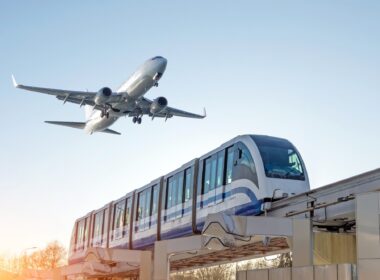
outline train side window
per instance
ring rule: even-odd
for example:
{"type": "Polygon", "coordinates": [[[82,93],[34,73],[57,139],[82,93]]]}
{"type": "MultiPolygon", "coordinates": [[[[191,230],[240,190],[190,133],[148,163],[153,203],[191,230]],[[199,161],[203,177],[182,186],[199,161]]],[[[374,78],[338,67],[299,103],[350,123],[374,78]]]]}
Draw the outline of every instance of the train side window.
{"type": "Polygon", "coordinates": [[[178,176],[173,176],[173,178],[172,176],[173,180],[172,197],[172,207],[177,205],[177,200],[178,184],[178,176]]]}
{"type": "Polygon", "coordinates": [[[248,179],[255,183],[258,188],[258,179],[255,164],[251,154],[248,149],[244,144],[240,143],[237,146],[237,156],[235,169],[233,175],[233,180],[238,179],[248,179]]]}
{"type": "Polygon", "coordinates": [[[184,179],[183,170],[176,175],[177,177],[177,197],[176,204],[178,205],[183,203],[183,193],[184,179]]]}
{"type": "Polygon", "coordinates": [[[172,208],[172,203],[173,197],[172,199],[173,185],[173,177],[169,177],[167,180],[166,193],[166,209],[170,209],[171,206],[172,208]]]}
{"type": "Polygon", "coordinates": [[[138,212],[136,218],[137,222],[138,221],[142,219],[143,219],[145,204],[145,192],[140,192],[138,195],[138,212]]]}
{"type": "Polygon", "coordinates": [[[226,149],[227,153],[226,168],[226,176],[225,180],[226,184],[228,184],[232,182],[232,174],[233,166],[234,150],[234,146],[231,146],[226,149]]]}
{"type": "Polygon", "coordinates": [[[123,234],[123,230],[125,214],[125,200],[123,200],[114,205],[114,219],[113,223],[114,237],[113,239],[117,239],[121,238],[123,234]]]}
{"type": "Polygon", "coordinates": [[[125,223],[126,226],[130,224],[131,206],[132,206],[131,199],[132,198],[128,197],[126,202],[125,217],[124,219],[125,223]]]}
{"type": "Polygon", "coordinates": [[[89,238],[90,228],[90,216],[86,218],[85,221],[86,221],[85,224],[84,239],[84,247],[87,247],[88,242],[87,244],[87,242],[89,238]]]}
{"type": "Polygon", "coordinates": [[[224,150],[217,152],[217,162],[216,187],[219,187],[223,185],[224,166],[225,152],[224,150]]]}
{"type": "Polygon", "coordinates": [[[144,218],[148,217],[150,216],[151,204],[151,188],[147,188],[149,189],[144,190],[145,194],[145,209],[144,218]]]}
{"type": "Polygon", "coordinates": [[[210,187],[210,183],[211,165],[211,157],[204,159],[204,168],[203,185],[203,194],[207,194],[209,191],[210,187]]]}
{"type": "Polygon", "coordinates": [[[216,186],[216,182],[217,166],[217,156],[215,155],[214,154],[211,158],[211,164],[210,181],[210,190],[214,190],[216,186]]]}
{"type": "Polygon", "coordinates": [[[192,197],[193,193],[192,195],[193,189],[192,190],[193,181],[192,183],[193,178],[192,173],[192,168],[187,168],[185,171],[185,202],[189,201],[192,197]]]}
{"type": "Polygon", "coordinates": [[[159,190],[159,186],[157,184],[152,187],[152,194],[153,192],[152,199],[152,215],[153,215],[157,214],[158,210],[158,198],[159,190]]]}

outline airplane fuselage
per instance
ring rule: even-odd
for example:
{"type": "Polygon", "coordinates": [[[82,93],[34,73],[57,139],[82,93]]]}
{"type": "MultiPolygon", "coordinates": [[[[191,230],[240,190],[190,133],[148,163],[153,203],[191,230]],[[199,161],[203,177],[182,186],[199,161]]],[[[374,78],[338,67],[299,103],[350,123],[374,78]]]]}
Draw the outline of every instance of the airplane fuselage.
{"type": "Polygon", "coordinates": [[[140,99],[154,86],[156,86],[158,81],[162,76],[166,69],[167,61],[165,58],[158,56],[148,60],[135,71],[120,87],[116,92],[117,95],[121,95],[126,102],[121,102],[114,106],[112,110],[109,110],[109,117],[102,117],[101,111],[95,109],[87,121],[84,129],[86,132],[91,134],[106,129],[117,121],[119,117],[131,114],[139,115],[137,105],[140,99]]]}

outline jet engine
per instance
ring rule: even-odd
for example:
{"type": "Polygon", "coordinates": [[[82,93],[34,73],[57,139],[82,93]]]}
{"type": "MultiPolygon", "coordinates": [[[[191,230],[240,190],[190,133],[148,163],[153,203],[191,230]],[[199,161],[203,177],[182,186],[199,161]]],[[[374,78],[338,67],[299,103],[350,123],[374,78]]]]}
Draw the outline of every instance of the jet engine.
{"type": "Polygon", "coordinates": [[[95,104],[100,105],[102,105],[106,103],[108,99],[111,95],[112,94],[112,90],[111,89],[107,87],[104,87],[100,89],[96,95],[94,100],[95,104]]]}
{"type": "Polygon", "coordinates": [[[168,104],[168,102],[166,98],[164,97],[159,97],[155,99],[154,99],[151,105],[150,106],[150,113],[154,115],[155,114],[160,112],[166,108],[168,104]]]}

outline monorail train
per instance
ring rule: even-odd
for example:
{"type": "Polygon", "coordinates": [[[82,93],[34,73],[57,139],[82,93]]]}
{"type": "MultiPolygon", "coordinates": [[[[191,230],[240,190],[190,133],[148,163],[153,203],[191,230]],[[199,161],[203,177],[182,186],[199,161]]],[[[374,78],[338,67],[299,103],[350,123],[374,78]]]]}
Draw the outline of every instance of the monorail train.
{"type": "Polygon", "coordinates": [[[208,153],[185,164],[179,168],[124,196],[76,220],[72,233],[69,252],[69,263],[74,263],[82,261],[87,248],[92,247],[136,249],[148,249],[152,247],[155,241],[197,234],[201,232],[207,215],[211,213],[223,212],[235,215],[259,215],[263,213],[266,203],[276,199],[305,192],[310,189],[308,177],[303,161],[298,151],[287,139],[258,135],[242,135],[234,138],[208,153]]]}

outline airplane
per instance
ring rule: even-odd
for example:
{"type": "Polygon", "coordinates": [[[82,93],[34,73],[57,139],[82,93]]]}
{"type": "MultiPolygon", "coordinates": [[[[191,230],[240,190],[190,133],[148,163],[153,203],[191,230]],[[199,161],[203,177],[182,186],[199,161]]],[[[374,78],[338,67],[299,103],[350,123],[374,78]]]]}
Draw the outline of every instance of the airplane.
{"type": "Polygon", "coordinates": [[[175,116],[201,119],[206,117],[206,113],[205,108],[202,115],[191,113],[168,106],[168,100],[163,96],[150,100],[143,96],[153,87],[157,87],[159,81],[162,77],[165,71],[168,60],[161,56],[155,56],[147,61],[136,70],[128,80],[123,83],[119,89],[115,92],[108,87],[103,87],[98,92],[78,91],[47,88],[23,85],[17,83],[15,78],[12,74],[12,80],[15,87],[20,89],[42,93],[54,96],[64,104],[68,102],[79,104],[80,107],[84,106],[85,110],[86,122],[45,121],[46,123],[82,129],[89,134],[100,132],[120,135],[121,133],[108,128],[113,124],[122,116],[127,116],[132,118],[133,123],[141,124],[143,115],[147,115],[153,118],[165,118],[165,122],[168,118],[175,116]]]}

